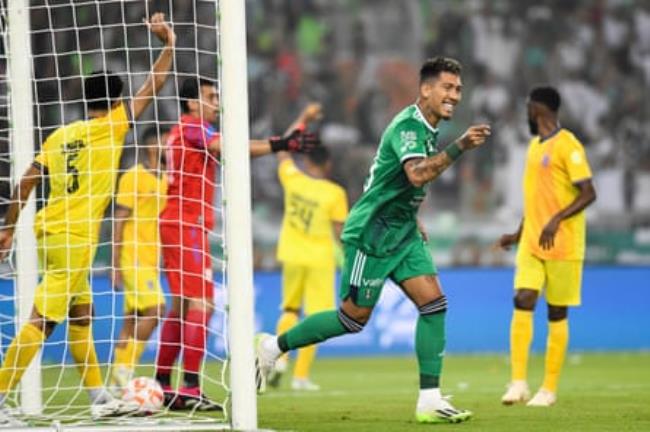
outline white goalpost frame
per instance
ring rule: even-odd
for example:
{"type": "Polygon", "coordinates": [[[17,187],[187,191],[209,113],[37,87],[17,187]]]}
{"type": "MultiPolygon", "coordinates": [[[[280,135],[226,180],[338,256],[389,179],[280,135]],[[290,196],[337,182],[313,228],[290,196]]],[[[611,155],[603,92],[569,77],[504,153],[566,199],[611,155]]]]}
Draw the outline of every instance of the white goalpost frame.
{"type": "Polygon", "coordinates": [[[237,430],[252,430],[257,428],[257,406],[254,367],[254,299],[252,261],[251,202],[248,108],[246,45],[245,1],[236,0],[219,0],[220,19],[221,77],[222,135],[224,144],[222,169],[224,169],[224,191],[226,255],[226,273],[228,297],[228,332],[230,360],[231,426],[237,430]]]}
{"type": "MultiPolygon", "coordinates": [[[[10,0],[8,4],[9,26],[9,52],[21,54],[8,56],[8,65],[10,81],[11,130],[10,137],[12,148],[13,165],[12,170],[13,184],[18,184],[23,173],[32,162],[34,157],[32,72],[32,63],[30,33],[29,0],[10,0]]],[[[38,278],[36,243],[32,230],[35,214],[35,199],[31,198],[27,203],[21,213],[15,232],[16,247],[15,252],[16,267],[15,290],[17,294],[16,308],[18,319],[16,331],[29,320],[38,278]]],[[[20,388],[21,409],[25,414],[38,415],[42,413],[42,403],[40,357],[38,354],[26,371],[21,381],[20,388]]]]}
{"type": "MultiPolygon", "coordinates": [[[[227,361],[230,368],[229,399],[231,406],[228,422],[233,430],[257,430],[257,401],[255,379],[253,261],[252,254],[251,204],[246,47],[245,14],[245,2],[234,0],[213,0],[218,17],[215,30],[218,38],[220,95],[222,136],[224,144],[222,156],[223,201],[225,236],[225,276],[228,299],[227,361]]],[[[13,184],[17,184],[25,170],[33,161],[35,147],[33,113],[34,105],[30,15],[30,0],[12,0],[7,3],[8,23],[8,75],[10,87],[11,122],[10,133],[13,184]]],[[[38,278],[38,259],[33,227],[36,205],[33,196],[23,209],[16,228],[15,260],[16,264],[15,284],[17,329],[29,319],[38,278]]],[[[221,430],[229,427],[222,422],[177,423],[173,420],[163,423],[134,419],[132,423],[121,423],[110,425],[78,425],[61,423],[55,419],[49,426],[36,426],[14,429],[19,430],[97,430],[125,431],[164,430],[221,430]]],[[[20,410],[27,415],[38,416],[43,413],[41,359],[39,354],[24,374],[20,386],[20,410]]]]}

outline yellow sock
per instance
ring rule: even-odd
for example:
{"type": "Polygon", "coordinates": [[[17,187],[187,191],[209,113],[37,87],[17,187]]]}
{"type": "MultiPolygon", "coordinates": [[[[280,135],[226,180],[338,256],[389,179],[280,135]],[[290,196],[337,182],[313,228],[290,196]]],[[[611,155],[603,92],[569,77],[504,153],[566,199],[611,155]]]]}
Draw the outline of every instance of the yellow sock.
{"type": "Polygon", "coordinates": [[[114,352],[114,363],[113,361],[114,366],[125,366],[129,363],[127,359],[129,358],[126,355],[126,346],[122,347],[116,346],[114,352]]]}
{"type": "Polygon", "coordinates": [[[69,325],[68,328],[69,349],[72,356],[76,363],[84,384],[85,388],[97,388],[103,385],[99,366],[92,335],[92,326],[69,325]]]}
{"type": "Polygon", "coordinates": [[[568,346],[569,334],[568,319],[557,321],[550,321],[547,342],[547,347],[545,361],[545,374],[542,387],[552,392],[556,392],[557,390],[560,373],[568,346]]]}
{"type": "Polygon", "coordinates": [[[142,341],[131,338],[128,339],[125,347],[121,348],[115,348],[115,355],[114,366],[122,366],[127,368],[133,370],[138,363],[146,346],[146,341],[142,341]]]}
{"type": "Polygon", "coordinates": [[[516,309],[515,308],[511,322],[510,337],[511,376],[513,381],[522,380],[526,380],[527,374],[528,359],[530,346],[533,336],[533,312],[516,309]]]}
{"type": "Polygon", "coordinates": [[[26,368],[28,367],[34,357],[42,346],[45,336],[43,332],[32,324],[28,323],[23,326],[10,345],[6,353],[4,361],[0,370],[0,393],[6,393],[15,387],[22,377],[26,368]]]}
{"type": "Polygon", "coordinates": [[[304,379],[308,379],[311,366],[312,365],[316,355],[317,345],[311,345],[299,349],[298,352],[294,369],[294,378],[304,379]]]}
{"type": "MultiPolygon", "coordinates": [[[[280,335],[288,331],[298,323],[299,318],[297,313],[293,312],[285,312],[281,316],[278,321],[276,328],[276,334],[280,335]]],[[[288,361],[288,353],[285,353],[279,358],[285,360],[283,361],[288,361]]]]}

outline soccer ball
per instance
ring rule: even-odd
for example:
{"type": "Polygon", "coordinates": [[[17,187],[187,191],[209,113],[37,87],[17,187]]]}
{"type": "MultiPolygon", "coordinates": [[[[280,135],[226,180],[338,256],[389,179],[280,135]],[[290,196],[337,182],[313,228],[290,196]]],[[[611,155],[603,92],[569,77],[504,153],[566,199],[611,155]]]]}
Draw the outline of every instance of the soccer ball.
{"type": "Polygon", "coordinates": [[[163,407],[164,395],[161,385],[155,380],[148,377],[138,377],[130,380],[124,390],[122,399],[127,402],[133,402],[139,405],[141,413],[149,413],[158,411],[163,407]]]}

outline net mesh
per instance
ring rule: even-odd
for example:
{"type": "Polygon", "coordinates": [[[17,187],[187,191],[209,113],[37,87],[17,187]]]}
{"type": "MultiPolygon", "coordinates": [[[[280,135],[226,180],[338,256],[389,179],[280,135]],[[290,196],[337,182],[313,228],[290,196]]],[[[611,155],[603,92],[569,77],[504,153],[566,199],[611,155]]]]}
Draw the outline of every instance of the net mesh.
{"type": "MultiPolygon", "coordinates": [[[[64,243],[59,245],[44,241],[38,252],[41,261],[62,253],[70,275],[90,270],[88,281],[94,305],[93,335],[104,387],[112,387],[111,374],[117,345],[126,341],[119,335],[125,320],[125,292],[114,289],[111,276],[118,265],[136,286],[131,298],[143,302],[155,287],[147,277],[158,272],[167,308],[173,303],[155,235],[150,230],[157,230],[157,216],[165,205],[165,200],[148,186],[160,184],[160,178],[151,167],[146,145],[166,147],[167,131],[177,124],[181,115],[178,99],[179,90],[185,78],[206,78],[218,83],[218,52],[217,5],[215,1],[143,1],[109,0],[67,1],[35,0],[30,2],[32,69],[35,153],[58,127],[85,118],[88,114],[83,101],[82,78],[95,70],[110,70],[118,74],[124,83],[123,94],[128,101],[144,83],[163,44],[144,26],[143,19],[162,11],[177,35],[174,62],[167,82],[141,117],[131,123],[116,172],[105,172],[109,165],[96,165],[82,156],[64,159],[76,171],[77,179],[72,179],[69,168],[61,181],[52,171],[35,189],[37,211],[41,211],[34,228],[46,231],[55,223],[60,222],[64,243]],[[134,238],[124,238],[122,248],[131,248],[131,259],[117,263],[111,256],[115,243],[116,216],[121,209],[111,192],[96,192],[101,178],[107,178],[120,186],[125,173],[132,173],[132,186],[120,192],[133,206],[124,221],[133,223],[134,238]],[[98,219],[89,207],[85,221],[71,220],[67,214],[42,213],[58,180],[63,182],[70,194],[62,200],[82,199],[96,202],[107,200],[106,209],[98,219]],[[91,267],[83,265],[83,254],[94,253],[94,244],[78,250],[79,240],[73,235],[77,224],[99,224],[99,238],[91,267]],[[74,188],[73,181],[89,181],[91,186],[74,188]],[[138,262],[151,254],[155,256],[152,265],[138,262]],[[84,195],[72,197],[76,191],[85,191],[84,195]],[[144,205],[154,206],[154,211],[145,209],[144,205]]],[[[41,362],[43,406],[43,415],[20,417],[31,425],[49,424],[54,420],[70,425],[98,424],[90,418],[90,400],[71,354],[68,321],[58,325],[35,360],[41,362]]],[[[226,406],[229,391],[225,377],[227,358],[226,336],[225,274],[221,202],[221,176],[215,178],[203,182],[202,188],[215,188],[214,201],[207,211],[214,214],[217,227],[207,232],[209,247],[191,251],[195,254],[207,249],[213,272],[215,311],[207,325],[206,354],[199,374],[204,392],[210,399],[226,406]]],[[[0,204],[5,212],[10,199],[13,174],[12,155],[22,151],[32,151],[11,140],[10,96],[12,79],[7,66],[11,56],[21,54],[8,52],[8,6],[6,0],[1,3],[2,41],[0,56],[0,204]]],[[[12,260],[0,264],[0,341],[4,360],[9,345],[19,329],[16,306],[15,277],[22,272],[37,272],[39,268],[17,268],[12,260]]],[[[110,424],[180,421],[196,424],[225,420],[228,414],[164,410],[144,418],[124,417],[101,421],[110,424]]],[[[158,327],[147,342],[145,350],[132,375],[154,377],[160,338],[158,327]]],[[[18,386],[6,395],[5,407],[20,407],[20,394],[18,386]]],[[[116,156],[110,149],[95,148],[86,155],[89,160],[116,156]]],[[[180,385],[183,353],[181,348],[172,381],[174,386],[180,385]]],[[[65,289],[72,300],[79,287],[69,276],[65,289]]],[[[15,233],[15,238],[36,235],[29,227],[15,233]]],[[[204,228],[199,218],[194,228],[200,231],[204,228]]],[[[130,316],[136,323],[142,319],[140,314],[130,316]]]]}

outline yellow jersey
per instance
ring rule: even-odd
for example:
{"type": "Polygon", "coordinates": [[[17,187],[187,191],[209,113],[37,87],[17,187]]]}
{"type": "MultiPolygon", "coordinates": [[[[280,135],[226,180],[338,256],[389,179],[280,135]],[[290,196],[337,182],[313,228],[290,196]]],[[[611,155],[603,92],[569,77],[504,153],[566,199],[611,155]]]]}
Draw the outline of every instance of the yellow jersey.
{"type": "Polygon", "coordinates": [[[158,217],[161,211],[165,208],[167,187],[166,176],[162,174],[159,176],[148,170],[143,165],[139,164],[129,169],[120,178],[116,200],[116,204],[132,211],[130,218],[125,222],[123,234],[123,243],[120,260],[121,266],[125,268],[146,267],[157,267],[159,255],[159,240],[158,217]]]}
{"type": "Polygon", "coordinates": [[[126,135],[129,129],[129,121],[125,104],[121,103],[102,117],[79,121],[60,127],[47,138],[35,160],[35,164],[42,166],[49,175],[50,192],[47,204],[36,215],[34,227],[37,237],[47,234],[67,233],[97,241],[100,225],[106,208],[113,196],[119,163],[126,135]]]}
{"type": "Polygon", "coordinates": [[[520,245],[541,259],[560,260],[583,260],[585,251],[586,221],[584,210],[560,223],[554,242],[554,247],[549,250],[543,250],[539,245],[540,236],[543,229],[553,216],[573,202],[580,193],[575,183],[592,178],[592,173],[583,146],[573,134],[565,129],[561,129],[541,143],[539,136],[534,138],[529,143],[524,174],[523,190],[524,200],[524,215],[523,230],[520,245]]]}
{"type": "Polygon", "coordinates": [[[348,212],[347,194],[343,188],[330,180],[313,178],[299,170],[291,159],[286,159],[279,164],[279,178],[285,194],[284,203],[285,208],[283,222],[278,245],[277,256],[279,262],[303,265],[313,267],[335,267],[335,248],[332,222],[344,223],[348,212]]]}

